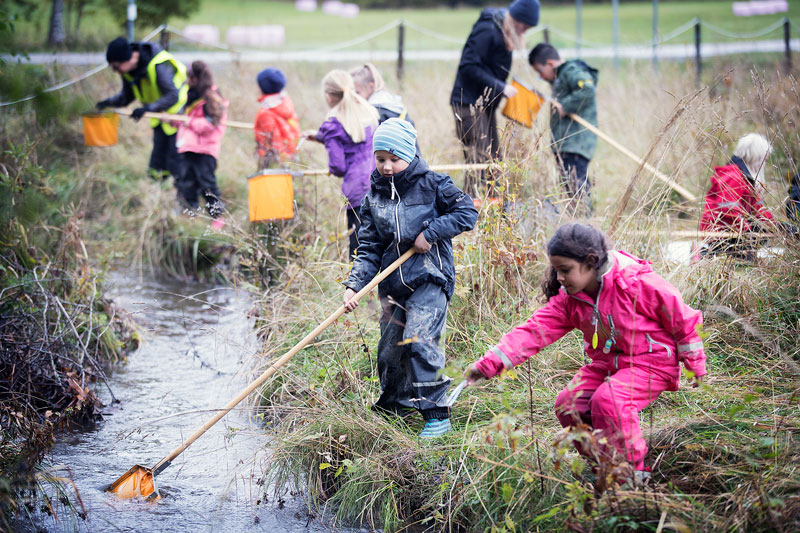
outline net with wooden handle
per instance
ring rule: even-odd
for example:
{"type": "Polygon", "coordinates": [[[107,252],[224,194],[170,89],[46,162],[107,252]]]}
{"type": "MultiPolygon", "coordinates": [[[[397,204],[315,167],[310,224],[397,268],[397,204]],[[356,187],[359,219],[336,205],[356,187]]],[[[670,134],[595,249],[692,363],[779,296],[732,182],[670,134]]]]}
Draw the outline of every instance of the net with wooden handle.
{"type": "MultiPolygon", "coordinates": [[[[153,475],[156,475],[167,467],[172,461],[229,412],[273,375],[276,371],[310,343],[313,339],[345,313],[345,308],[343,304],[331,315],[308,334],[292,348],[278,359],[254,381],[244,389],[199,429],[153,467],[153,475]]],[[[350,301],[358,301],[372,290],[395,270],[415,253],[412,247],[377,275],[373,280],[357,293],[353,297],[350,301]]]]}

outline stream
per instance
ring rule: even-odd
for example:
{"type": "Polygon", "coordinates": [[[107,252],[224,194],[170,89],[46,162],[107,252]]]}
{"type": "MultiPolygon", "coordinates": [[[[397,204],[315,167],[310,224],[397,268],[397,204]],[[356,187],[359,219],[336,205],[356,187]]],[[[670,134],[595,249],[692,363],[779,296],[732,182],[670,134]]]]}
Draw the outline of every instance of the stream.
{"type": "MultiPolygon", "coordinates": [[[[112,371],[110,386],[119,403],[112,402],[108,389],[100,384],[95,389],[104,404],[104,420],[91,427],[60,434],[45,463],[60,477],[73,480],[84,509],[76,503],[76,509],[85,519],[54,503],[58,518],[39,511],[34,517],[35,531],[327,531],[332,529],[310,514],[301,499],[285,496],[285,501],[263,501],[262,475],[268,461],[267,436],[245,401],[198,440],[156,478],[163,499],[154,503],[137,500],[122,500],[101,490],[135,464],[151,467],[214,414],[210,410],[226,404],[247,382],[253,355],[260,345],[246,313],[252,302],[229,287],[148,279],[141,281],[134,275],[114,274],[108,282],[108,295],[121,308],[132,314],[143,338],[140,348],[112,371]]],[[[70,480],[68,493],[74,496],[70,480]]]]}

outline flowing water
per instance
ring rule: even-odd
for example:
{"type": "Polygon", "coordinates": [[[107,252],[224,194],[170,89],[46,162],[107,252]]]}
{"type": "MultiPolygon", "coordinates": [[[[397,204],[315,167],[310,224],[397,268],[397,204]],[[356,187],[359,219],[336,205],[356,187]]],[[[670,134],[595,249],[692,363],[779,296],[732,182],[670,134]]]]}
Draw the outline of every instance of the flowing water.
{"type": "MultiPolygon", "coordinates": [[[[120,499],[101,490],[136,463],[150,468],[214,414],[209,411],[225,404],[248,383],[249,363],[259,344],[246,313],[251,302],[228,287],[147,280],[140,282],[133,276],[115,275],[111,281],[109,294],[119,307],[131,313],[141,329],[142,346],[110,375],[111,390],[119,401],[114,404],[106,387],[96,388],[104,403],[104,420],[92,428],[61,434],[48,459],[59,476],[73,479],[87,517],[79,518],[59,504],[56,508],[58,519],[40,512],[36,517],[37,530],[57,531],[327,531],[331,529],[309,514],[302,501],[290,497],[276,502],[264,500],[262,476],[270,452],[265,449],[266,437],[244,402],[183,453],[156,478],[163,498],[156,503],[120,499]]],[[[83,514],[80,503],[75,509],[83,514]]]]}

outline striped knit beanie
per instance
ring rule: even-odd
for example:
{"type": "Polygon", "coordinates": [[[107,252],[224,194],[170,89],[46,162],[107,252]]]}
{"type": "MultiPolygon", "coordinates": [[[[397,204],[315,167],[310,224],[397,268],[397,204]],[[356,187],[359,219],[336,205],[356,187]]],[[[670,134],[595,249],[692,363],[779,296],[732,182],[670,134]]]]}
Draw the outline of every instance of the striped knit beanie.
{"type": "Polygon", "coordinates": [[[416,154],[416,143],[417,133],[414,127],[410,122],[396,118],[390,118],[379,125],[373,137],[373,151],[377,152],[381,150],[389,152],[409,163],[412,162],[416,154]]]}

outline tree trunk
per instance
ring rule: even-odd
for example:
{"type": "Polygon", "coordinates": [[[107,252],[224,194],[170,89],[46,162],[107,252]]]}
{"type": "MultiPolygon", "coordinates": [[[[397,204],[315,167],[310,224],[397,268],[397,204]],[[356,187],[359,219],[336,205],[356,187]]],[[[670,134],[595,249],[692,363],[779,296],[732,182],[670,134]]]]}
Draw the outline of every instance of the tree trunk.
{"type": "Polygon", "coordinates": [[[52,9],[48,34],[48,45],[56,47],[60,47],[65,44],[66,36],[63,25],[64,5],[64,0],[52,0],[52,9]]]}

